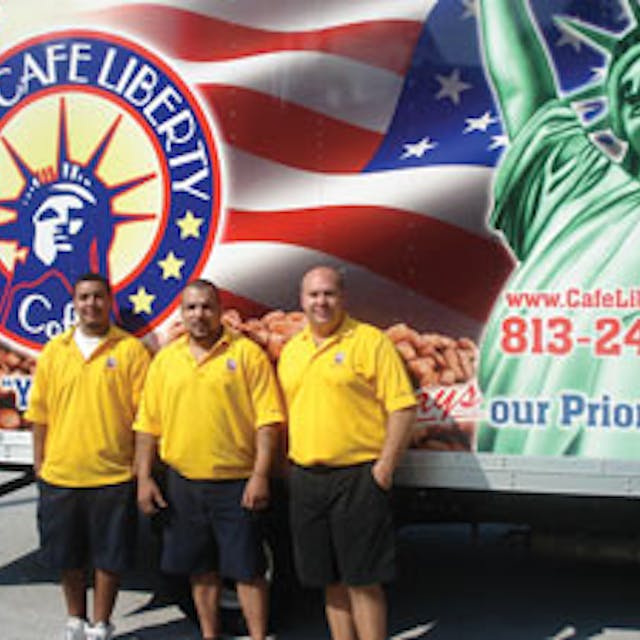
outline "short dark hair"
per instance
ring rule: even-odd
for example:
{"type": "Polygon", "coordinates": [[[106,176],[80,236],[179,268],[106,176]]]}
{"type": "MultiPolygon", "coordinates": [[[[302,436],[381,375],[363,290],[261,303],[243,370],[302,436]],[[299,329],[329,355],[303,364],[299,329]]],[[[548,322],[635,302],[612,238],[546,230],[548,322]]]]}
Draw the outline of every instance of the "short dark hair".
{"type": "Polygon", "coordinates": [[[73,293],[75,294],[77,288],[80,283],[85,282],[99,282],[104,286],[107,293],[111,298],[112,294],[112,289],[110,284],[107,278],[101,274],[94,272],[89,272],[84,274],[77,278],[73,286],[73,293]]]}
{"type": "Polygon", "coordinates": [[[220,302],[220,295],[219,290],[216,285],[212,282],[206,279],[200,278],[189,281],[183,289],[183,292],[190,288],[193,288],[203,290],[211,290],[215,298],[218,303],[220,302]]]}

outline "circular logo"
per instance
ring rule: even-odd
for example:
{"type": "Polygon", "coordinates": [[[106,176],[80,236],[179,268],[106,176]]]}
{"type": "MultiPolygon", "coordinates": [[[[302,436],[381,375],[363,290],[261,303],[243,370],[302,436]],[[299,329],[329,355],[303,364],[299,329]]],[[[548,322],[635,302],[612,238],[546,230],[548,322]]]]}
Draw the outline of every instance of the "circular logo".
{"type": "Polygon", "coordinates": [[[103,32],[64,30],[27,41],[0,56],[0,312],[0,334],[7,339],[35,350],[75,321],[71,298],[73,281],[86,272],[100,272],[110,280],[114,293],[114,314],[118,323],[141,336],[171,313],[186,282],[199,274],[212,246],[220,220],[220,164],[207,121],[190,90],[162,60],[139,45],[103,32]]]}

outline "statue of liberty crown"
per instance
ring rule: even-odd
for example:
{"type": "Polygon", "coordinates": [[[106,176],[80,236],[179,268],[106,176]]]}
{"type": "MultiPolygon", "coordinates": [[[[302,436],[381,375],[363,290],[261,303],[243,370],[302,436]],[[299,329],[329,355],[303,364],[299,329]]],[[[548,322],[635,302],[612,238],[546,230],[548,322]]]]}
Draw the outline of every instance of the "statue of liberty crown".
{"type": "Polygon", "coordinates": [[[27,206],[35,194],[53,184],[62,182],[78,184],[90,190],[94,182],[85,173],[81,165],[65,160],[63,160],[58,171],[50,166],[40,170],[31,175],[28,182],[21,199],[23,205],[27,206]]]}
{"type": "MultiPolygon", "coordinates": [[[[618,81],[621,73],[627,66],[631,57],[628,53],[640,44],[640,5],[637,0],[621,0],[633,22],[628,29],[621,35],[583,22],[575,18],[563,17],[555,17],[556,22],[605,54],[609,59],[608,72],[606,78],[590,84],[564,96],[563,101],[567,103],[580,102],[602,99],[608,99],[608,108],[607,112],[590,122],[586,129],[590,132],[602,131],[610,128],[619,136],[623,132],[619,120],[618,97],[618,81]]],[[[640,60],[640,48],[635,56],[640,60]]]]}

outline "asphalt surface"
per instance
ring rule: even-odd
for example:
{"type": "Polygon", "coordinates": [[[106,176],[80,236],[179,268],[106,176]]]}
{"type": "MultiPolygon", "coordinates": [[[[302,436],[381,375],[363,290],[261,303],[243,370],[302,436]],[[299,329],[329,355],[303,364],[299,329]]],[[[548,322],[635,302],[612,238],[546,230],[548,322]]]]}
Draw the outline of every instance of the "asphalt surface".
{"type": "MultiPolygon", "coordinates": [[[[504,525],[482,525],[476,530],[460,524],[404,527],[398,535],[399,573],[397,582],[389,589],[390,639],[399,640],[640,640],[640,548],[635,540],[626,545],[589,541],[576,537],[574,541],[541,540],[525,529],[504,525]]],[[[42,567],[37,560],[36,487],[31,484],[0,495],[0,640],[60,640],[64,623],[63,602],[56,575],[42,567]]],[[[174,600],[175,592],[154,568],[156,552],[153,535],[142,533],[138,568],[125,578],[113,619],[119,640],[194,640],[200,637],[194,624],[174,600]]],[[[294,588],[280,599],[276,627],[278,640],[326,640],[329,636],[323,616],[320,593],[294,588]]],[[[0,486],[21,477],[19,473],[0,471],[0,486]]]]}
{"type": "MultiPolygon", "coordinates": [[[[5,640],[59,640],[63,637],[62,630],[65,620],[62,594],[57,582],[57,575],[43,567],[37,559],[36,500],[36,488],[31,484],[0,496],[0,639],[5,640]]],[[[116,606],[114,617],[118,639],[157,640],[173,638],[183,640],[195,640],[199,638],[196,627],[177,605],[162,600],[163,582],[151,567],[153,550],[149,547],[140,549],[140,566],[125,578],[116,606]]],[[[21,474],[16,472],[0,472],[0,485],[18,479],[21,474]]]]}

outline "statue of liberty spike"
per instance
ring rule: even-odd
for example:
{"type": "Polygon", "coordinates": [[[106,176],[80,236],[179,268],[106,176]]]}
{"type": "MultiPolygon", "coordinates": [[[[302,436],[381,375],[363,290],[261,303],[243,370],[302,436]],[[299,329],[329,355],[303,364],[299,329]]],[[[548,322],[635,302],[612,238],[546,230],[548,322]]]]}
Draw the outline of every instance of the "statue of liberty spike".
{"type": "Polygon", "coordinates": [[[640,8],[636,0],[626,3],[632,24],[621,36],[567,17],[558,20],[607,55],[608,65],[605,79],[564,97],[559,92],[551,59],[524,0],[482,0],[481,5],[481,31],[485,61],[511,143],[496,176],[491,225],[505,236],[519,263],[494,308],[483,338],[479,379],[488,410],[498,401],[538,400],[549,403],[545,415],[528,415],[521,409],[519,417],[488,419],[478,430],[478,450],[537,455],[573,455],[589,457],[640,458],[640,419],[635,406],[640,403],[640,309],[633,306],[609,308],[571,308],[565,305],[582,291],[626,292],[640,288],[640,8]],[[553,309],[507,307],[507,292],[558,292],[564,306],[553,309]],[[589,138],[590,131],[611,130],[626,148],[621,162],[615,161],[589,138]],[[584,127],[571,105],[580,101],[606,100],[607,109],[597,123],[584,127]],[[526,346],[521,352],[517,325],[502,325],[507,316],[519,316],[527,323],[526,346]],[[532,319],[539,318],[545,328],[541,343],[534,344],[532,319]],[[596,355],[596,344],[606,355],[596,355]]]}

